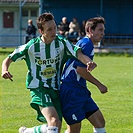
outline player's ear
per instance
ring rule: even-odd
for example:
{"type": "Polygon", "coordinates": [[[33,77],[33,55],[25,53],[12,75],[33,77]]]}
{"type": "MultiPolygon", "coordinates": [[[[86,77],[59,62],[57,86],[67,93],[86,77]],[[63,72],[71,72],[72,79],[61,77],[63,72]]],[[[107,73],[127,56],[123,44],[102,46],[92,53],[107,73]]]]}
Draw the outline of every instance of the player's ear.
{"type": "Polygon", "coordinates": [[[87,32],[89,32],[89,26],[87,29],[87,32]]]}
{"type": "Polygon", "coordinates": [[[94,30],[91,28],[89,28],[89,33],[92,34],[94,33],[94,30]]]}
{"type": "Polygon", "coordinates": [[[41,34],[45,33],[40,29],[38,29],[38,32],[41,34]]]}
{"type": "Polygon", "coordinates": [[[91,32],[91,28],[89,26],[87,29],[87,32],[91,32]]]}

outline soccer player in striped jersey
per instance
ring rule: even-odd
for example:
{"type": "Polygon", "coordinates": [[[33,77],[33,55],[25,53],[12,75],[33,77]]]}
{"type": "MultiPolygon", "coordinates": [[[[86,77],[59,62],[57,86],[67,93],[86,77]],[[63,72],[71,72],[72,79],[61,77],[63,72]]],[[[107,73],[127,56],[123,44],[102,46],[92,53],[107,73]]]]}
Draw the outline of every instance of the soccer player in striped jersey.
{"type": "Polygon", "coordinates": [[[96,66],[95,62],[90,61],[92,60],[86,56],[82,54],[80,47],[75,46],[71,44],[68,40],[61,38],[60,37],[56,35],[56,28],[57,30],[56,24],[54,20],[54,16],[50,13],[44,13],[37,18],[37,26],[41,36],[33,39],[28,42],[28,43],[21,46],[15,49],[13,53],[12,53],[3,61],[2,66],[2,76],[3,78],[12,80],[12,74],[8,71],[11,63],[16,61],[20,59],[24,59],[27,65],[28,71],[27,75],[26,84],[27,88],[30,90],[30,94],[32,98],[30,103],[31,107],[37,111],[37,119],[42,122],[47,122],[47,126],[46,124],[29,128],[25,127],[21,127],[19,130],[19,133],[59,133],[60,131],[62,118],[62,114],[59,93],[60,81],[60,77],[64,63],[70,58],[74,57],[77,58],[85,64],[87,65],[87,70],[89,71],[93,70],[96,66]]]}
{"type": "MultiPolygon", "coordinates": [[[[103,94],[107,92],[107,87],[89,73],[87,73],[86,68],[86,66],[79,61],[75,59],[69,59],[67,62],[62,75],[62,83],[60,89],[60,96],[63,116],[68,125],[68,127],[65,133],[80,133],[81,123],[82,120],[86,118],[94,127],[94,133],[105,133],[105,121],[103,116],[100,110],[96,104],[93,100],[91,96],[91,92],[88,89],[86,85],[86,80],[97,86],[101,93],[103,94]]],[[[92,18],[87,21],[85,26],[86,36],[82,39],[77,42],[76,45],[82,48],[82,52],[93,60],[94,52],[94,45],[97,45],[99,41],[100,42],[104,35],[105,26],[104,28],[105,21],[104,18],[100,17],[94,17],[96,18],[92,18]]]]}

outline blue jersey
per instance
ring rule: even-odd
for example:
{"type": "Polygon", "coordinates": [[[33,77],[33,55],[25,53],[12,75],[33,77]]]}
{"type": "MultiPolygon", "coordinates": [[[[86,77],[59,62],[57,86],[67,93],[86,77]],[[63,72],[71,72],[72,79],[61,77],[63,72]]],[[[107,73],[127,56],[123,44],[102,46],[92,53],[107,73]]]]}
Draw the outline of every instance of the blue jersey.
{"type": "MultiPolygon", "coordinates": [[[[76,70],[77,67],[87,67],[79,61],[75,59],[69,59],[66,64],[62,75],[62,83],[60,87],[60,95],[62,110],[63,116],[66,122],[70,125],[81,122],[83,119],[87,118],[91,115],[92,111],[93,113],[98,110],[98,107],[91,97],[91,93],[87,88],[86,84],[86,80],[79,75],[76,70]]],[[[94,51],[94,47],[92,42],[87,36],[82,39],[78,41],[76,45],[82,48],[82,53],[86,55],[92,59],[93,61],[94,51]]]]}
{"type": "MultiPolygon", "coordinates": [[[[86,87],[86,80],[79,75],[76,71],[76,69],[78,66],[82,67],[86,67],[86,65],[85,65],[79,61],[74,59],[69,59],[66,64],[63,72],[61,81],[63,82],[67,82],[71,84],[76,85],[76,86],[79,85],[83,87],[86,87]]],[[[80,40],[75,44],[80,47],[81,47],[82,51],[82,53],[86,55],[92,60],[93,60],[94,52],[94,47],[92,42],[91,39],[86,36],[80,40]]]]}

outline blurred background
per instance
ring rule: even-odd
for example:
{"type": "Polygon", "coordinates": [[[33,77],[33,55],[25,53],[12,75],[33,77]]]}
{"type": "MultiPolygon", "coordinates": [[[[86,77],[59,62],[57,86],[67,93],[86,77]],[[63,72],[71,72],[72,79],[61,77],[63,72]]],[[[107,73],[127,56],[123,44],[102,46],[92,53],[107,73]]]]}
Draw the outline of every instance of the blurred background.
{"type": "MultiPolygon", "coordinates": [[[[33,23],[36,27],[36,18],[41,14],[44,12],[50,12],[55,16],[55,20],[58,26],[62,20],[63,17],[66,17],[68,22],[70,23],[71,22],[73,18],[77,18],[78,24],[79,22],[80,27],[82,26],[82,22],[85,21],[90,18],[93,17],[101,16],[105,18],[106,22],[105,28],[106,28],[105,32],[105,36],[101,43],[96,47],[104,48],[108,47],[116,49],[121,49],[119,48],[125,49],[123,50],[130,49],[131,51],[133,44],[133,5],[132,0],[114,0],[116,1],[108,0],[83,0],[79,1],[75,0],[0,0],[0,47],[8,47],[21,45],[25,43],[25,39],[26,33],[25,31],[27,26],[27,21],[32,18],[33,22],[33,23]]],[[[78,35],[77,38],[73,40],[73,36],[71,39],[75,43],[76,40],[77,42],[78,35]]],[[[39,35],[38,31],[36,35],[39,35]]]]}

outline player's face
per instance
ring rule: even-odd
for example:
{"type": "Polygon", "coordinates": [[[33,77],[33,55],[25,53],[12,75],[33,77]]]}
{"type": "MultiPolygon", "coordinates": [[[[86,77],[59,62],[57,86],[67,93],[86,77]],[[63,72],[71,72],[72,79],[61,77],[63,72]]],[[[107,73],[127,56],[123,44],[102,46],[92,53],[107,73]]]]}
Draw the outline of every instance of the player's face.
{"type": "Polygon", "coordinates": [[[51,21],[46,22],[44,26],[43,25],[44,30],[42,31],[41,32],[43,41],[46,43],[50,43],[55,39],[56,35],[56,28],[57,30],[56,25],[54,20],[49,20],[51,21]]]}
{"type": "Polygon", "coordinates": [[[105,30],[104,24],[100,23],[99,23],[95,29],[96,30],[92,30],[92,39],[94,43],[96,43],[100,42],[105,34],[104,32],[105,30]]]}

